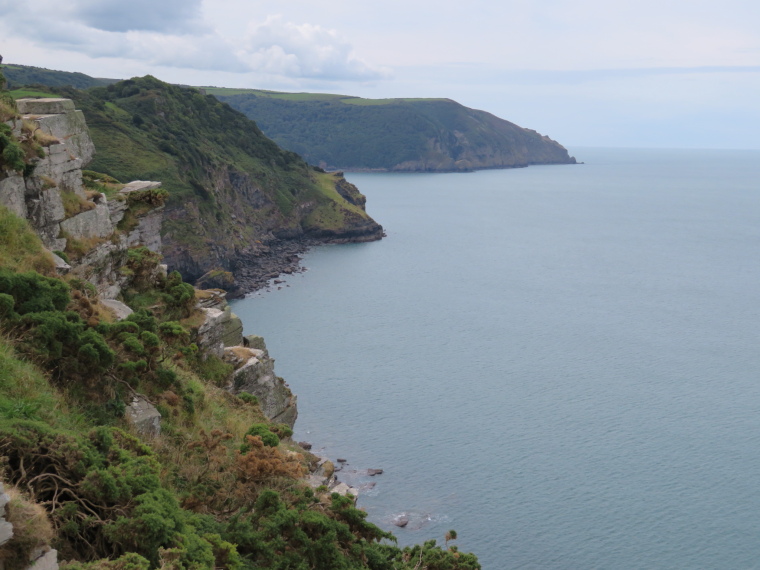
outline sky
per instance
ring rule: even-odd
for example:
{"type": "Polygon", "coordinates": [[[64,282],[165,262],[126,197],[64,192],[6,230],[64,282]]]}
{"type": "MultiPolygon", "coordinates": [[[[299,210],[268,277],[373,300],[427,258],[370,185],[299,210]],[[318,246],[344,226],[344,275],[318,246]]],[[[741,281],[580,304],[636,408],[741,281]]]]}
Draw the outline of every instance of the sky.
{"type": "Polygon", "coordinates": [[[125,78],[150,74],[172,83],[335,93],[374,98],[411,97],[446,97],[548,135],[569,148],[583,146],[685,148],[760,148],[760,3],[756,0],[493,0],[386,0],[369,4],[356,0],[127,0],[0,0],[0,50],[5,62],[82,72],[96,77],[125,78]]]}

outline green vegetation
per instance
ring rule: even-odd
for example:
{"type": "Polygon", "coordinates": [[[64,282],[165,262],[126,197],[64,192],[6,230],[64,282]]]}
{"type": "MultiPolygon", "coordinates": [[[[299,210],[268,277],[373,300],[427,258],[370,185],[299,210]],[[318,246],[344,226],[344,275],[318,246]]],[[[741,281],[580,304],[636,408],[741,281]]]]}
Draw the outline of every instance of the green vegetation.
{"type": "Polygon", "coordinates": [[[258,96],[294,101],[314,101],[343,99],[348,97],[344,95],[316,93],[292,93],[253,89],[242,89],[211,87],[203,87],[202,89],[207,93],[213,95],[227,95],[254,94],[258,96]]]}
{"type": "MultiPolygon", "coordinates": [[[[367,522],[365,513],[355,508],[351,499],[334,494],[317,494],[300,481],[310,460],[302,454],[285,453],[281,440],[293,435],[288,425],[267,423],[253,397],[235,397],[220,388],[193,344],[188,344],[194,333],[181,323],[192,321],[194,290],[176,274],[151,279],[159,258],[144,248],[131,249],[125,267],[134,277],[124,300],[151,298],[152,307],[138,310],[121,322],[109,322],[98,316],[96,290],[85,282],[14,270],[31,264],[17,261],[24,253],[33,258],[43,255],[41,244],[5,234],[0,239],[0,248],[16,267],[0,267],[0,446],[3,450],[0,475],[5,482],[28,492],[17,504],[29,526],[0,555],[22,555],[41,542],[53,544],[69,569],[254,569],[413,569],[422,560],[431,569],[479,569],[475,556],[429,542],[420,547],[399,549],[390,534],[367,522]],[[127,403],[137,391],[156,404],[162,415],[162,436],[142,439],[125,415],[127,403]]],[[[229,374],[231,369],[216,365],[215,374],[229,374]]],[[[22,222],[17,233],[29,233],[22,222]]],[[[0,207],[7,221],[13,218],[0,207]]]]}
{"type": "Polygon", "coordinates": [[[484,112],[467,108],[449,99],[367,99],[337,95],[298,93],[294,94],[256,90],[228,90],[216,88],[207,90],[256,121],[265,133],[283,147],[298,153],[311,163],[338,169],[430,170],[463,170],[478,168],[521,166],[538,163],[573,163],[563,147],[533,131],[525,129],[484,112]]]}
{"type": "Polygon", "coordinates": [[[78,72],[68,72],[51,70],[32,66],[18,65],[3,65],[4,72],[8,83],[8,87],[12,89],[27,85],[42,85],[55,87],[60,86],[70,86],[82,89],[116,82],[116,79],[102,79],[94,78],[78,72]]]}
{"type": "Polygon", "coordinates": [[[9,94],[13,99],[30,98],[53,98],[56,96],[50,93],[37,90],[29,89],[16,89],[9,92],[9,94]]]}

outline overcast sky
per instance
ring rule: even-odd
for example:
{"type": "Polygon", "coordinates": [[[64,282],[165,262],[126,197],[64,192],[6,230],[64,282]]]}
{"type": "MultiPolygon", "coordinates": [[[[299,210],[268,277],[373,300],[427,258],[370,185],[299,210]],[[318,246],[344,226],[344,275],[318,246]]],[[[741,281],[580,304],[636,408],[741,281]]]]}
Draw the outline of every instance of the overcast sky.
{"type": "Polygon", "coordinates": [[[387,0],[367,4],[356,0],[128,0],[0,0],[0,52],[8,63],[19,63],[119,79],[150,74],[166,81],[191,84],[339,93],[369,97],[448,97],[538,131],[568,146],[760,148],[760,2],[756,0],[483,0],[387,0]]]}

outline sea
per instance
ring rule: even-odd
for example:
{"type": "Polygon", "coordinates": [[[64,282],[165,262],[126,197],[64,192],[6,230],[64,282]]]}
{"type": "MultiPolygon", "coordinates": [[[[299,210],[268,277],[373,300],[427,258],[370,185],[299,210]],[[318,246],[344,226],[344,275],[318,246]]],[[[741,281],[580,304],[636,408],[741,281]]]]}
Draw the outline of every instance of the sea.
{"type": "Polygon", "coordinates": [[[760,150],[570,149],[582,164],[438,174],[346,174],[368,198],[367,211],[386,228],[387,237],[379,242],[316,247],[302,257],[304,270],[232,304],[249,334],[263,335],[277,368],[299,398],[295,437],[331,460],[346,459],[338,478],[361,489],[358,504],[373,522],[397,535],[400,546],[435,539],[442,545],[447,531],[456,529],[458,549],[476,553],[484,569],[760,569],[760,150]],[[404,529],[393,525],[400,515],[410,520],[404,529]],[[383,469],[382,475],[368,476],[367,469],[383,469]]]}

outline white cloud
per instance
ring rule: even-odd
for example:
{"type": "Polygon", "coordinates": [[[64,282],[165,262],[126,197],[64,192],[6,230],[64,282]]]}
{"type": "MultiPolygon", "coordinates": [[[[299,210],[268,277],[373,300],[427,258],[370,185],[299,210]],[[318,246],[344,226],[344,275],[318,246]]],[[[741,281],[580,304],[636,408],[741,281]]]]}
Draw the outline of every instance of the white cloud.
{"type": "Polygon", "coordinates": [[[239,59],[247,63],[251,70],[276,75],[295,76],[308,78],[370,80],[387,77],[390,73],[388,69],[373,66],[357,58],[353,53],[352,47],[334,31],[310,24],[296,24],[285,21],[280,15],[268,17],[264,23],[250,26],[242,48],[236,53],[239,59]]]}
{"type": "Polygon", "coordinates": [[[200,19],[201,0],[122,0],[69,0],[68,4],[72,9],[72,14],[88,26],[101,30],[113,32],[141,31],[178,32],[198,31],[204,28],[200,19]]]}
{"type": "MultiPolygon", "coordinates": [[[[0,36],[16,36],[37,46],[83,54],[96,59],[109,58],[125,61],[138,61],[148,66],[217,72],[251,73],[272,77],[332,81],[364,81],[380,79],[390,75],[387,69],[374,66],[361,60],[354,54],[352,46],[335,31],[311,24],[295,24],[277,16],[266,18],[262,24],[249,27],[242,39],[226,35],[200,20],[200,0],[133,0],[128,3],[121,0],[74,0],[60,7],[55,6],[52,0],[33,0],[24,4],[0,0],[0,11],[5,10],[0,26],[0,36]]],[[[5,54],[8,61],[23,62],[12,54],[5,54]]]]}

